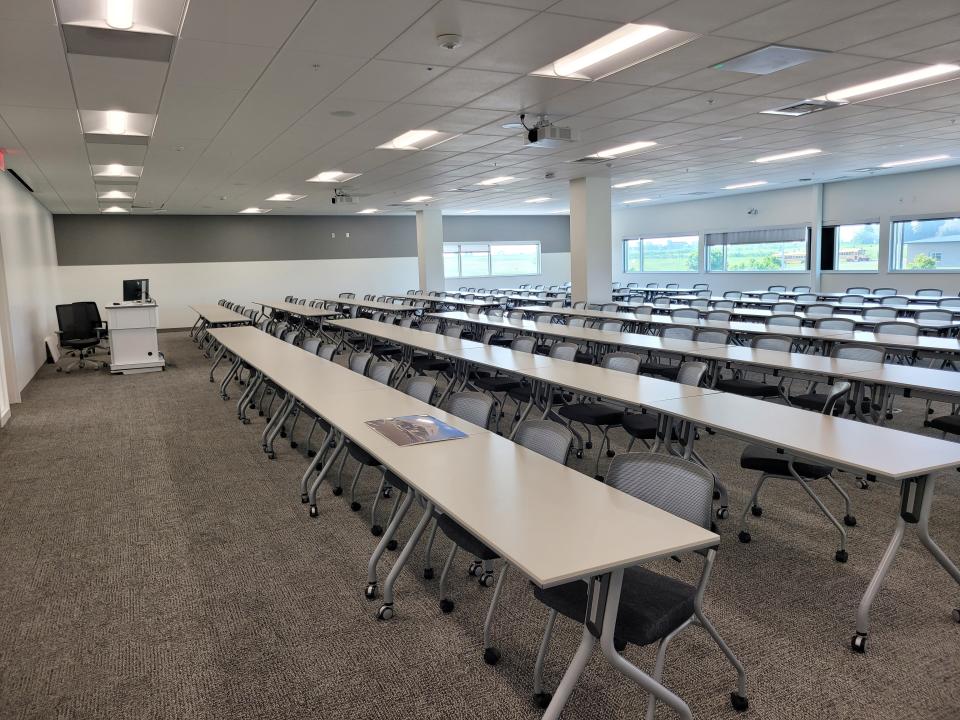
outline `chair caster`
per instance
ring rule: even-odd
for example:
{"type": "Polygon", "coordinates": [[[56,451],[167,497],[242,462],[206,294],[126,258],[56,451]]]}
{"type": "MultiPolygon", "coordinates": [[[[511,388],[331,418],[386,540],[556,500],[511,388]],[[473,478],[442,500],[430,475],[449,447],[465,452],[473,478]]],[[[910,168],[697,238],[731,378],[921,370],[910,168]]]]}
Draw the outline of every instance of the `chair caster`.
{"type": "Polygon", "coordinates": [[[838,550],[835,555],[835,561],[842,563],[846,563],[848,559],[848,554],[846,550],[838,550]]]}
{"type": "Polygon", "coordinates": [[[394,551],[398,548],[398,543],[396,539],[391,539],[387,544],[386,549],[390,551],[394,551]]]}
{"type": "Polygon", "coordinates": [[[241,421],[244,425],[250,424],[251,420],[248,418],[244,417],[241,421]]]}
{"type": "Polygon", "coordinates": [[[591,450],[593,446],[592,441],[587,441],[585,444],[585,448],[589,450],[590,448],[591,450]]]}
{"type": "Polygon", "coordinates": [[[727,518],[729,514],[728,506],[722,506],[717,509],[715,514],[718,519],[722,520],[727,518]]]}
{"type": "Polygon", "coordinates": [[[853,527],[857,525],[857,521],[855,516],[849,515],[844,515],[844,523],[846,526],[853,527]]]}
{"type": "Polygon", "coordinates": [[[377,525],[373,525],[370,530],[372,535],[379,537],[383,535],[383,530],[382,526],[377,525]]]}
{"type": "Polygon", "coordinates": [[[443,614],[448,614],[453,611],[455,606],[454,602],[446,598],[442,598],[440,602],[440,608],[443,614]]]}
{"type": "Polygon", "coordinates": [[[858,489],[865,490],[869,488],[869,484],[864,478],[859,478],[857,481],[857,485],[858,489]]]}
{"type": "Polygon", "coordinates": [[[582,459],[584,456],[583,450],[582,449],[578,449],[575,454],[578,459],[582,459]]]}
{"type": "Polygon", "coordinates": [[[334,496],[338,496],[342,495],[344,489],[340,486],[335,486],[337,487],[332,488],[332,493],[334,496]]]}
{"type": "Polygon", "coordinates": [[[367,600],[372,600],[376,599],[378,595],[378,591],[376,583],[370,583],[365,589],[364,595],[367,600]]]}
{"type": "Polygon", "coordinates": [[[386,486],[383,491],[382,493],[382,497],[385,498],[391,498],[393,489],[391,486],[386,486]]]}
{"type": "Polygon", "coordinates": [[[613,458],[615,456],[616,452],[612,450],[607,450],[605,455],[609,458],[613,458]]]}
{"type": "Polygon", "coordinates": [[[486,572],[478,579],[478,583],[483,587],[489,588],[493,586],[494,582],[494,577],[492,572],[486,572]]]}
{"type": "Polygon", "coordinates": [[[751,508],[751,512],[753,516],[758,517],[762,516],[763,510],[761,506],[753,505],[751,508]]]}
{"type": "Polygon", "coordinates": [[[716,500],[720,499],[721,495],[720,491],[716,489],[714,489],[713,494],[713,499],[716,500]]]}
{"type": "Polygon", "coordinates": [[[730,697],[732,706],[737,712],[745,712],[749,707],[749,703],[748,698],[737,693],[731,693],[730,697]]]}
{"type": "Polygon", "coordinates": [[[855,652],[861,654],[865,654],[867,638],[865,634],[858,633],[851,637],[851,649],[855,652]]]}
{"type": "Polygon", "coordinates": [[[259,412],[258,410],[258,415],[261,417],[265,416],[264,415],[264,413],[261,409],[259,412]]]}
{"type": "Polygon", "coordinates": [[[355,501],[350,503],[350,509],[355,512],[359,511],[362,507],[360,503],[359,503],[355,501]]]}
{"type": "Polygon", "coordinates": [[[385,621],[392,619],[394,615],[394,611],[391,604],[383,604],[379,609],[377,613],[377,619],[385,621]]]}
{"type": "Polygon", "coordinates": [[[311,518],[315,518],[318,517],[318,510],[316,505],[311,505],[309,509],[309,514],[311,518]]]}
{"type": "Polygon", "coordinates": [[[316,456],[316,451],[311,449],[307,451],[307,457],[311,457],[311,458],[316,456]]]}
{"type": "Polygon", "coordinates": [[[952,610],[952,617],[954,622],[959,623],[960,623],[960,608],[956,608],[952,610]]]}
{"type": "Polygon", "coordinates": [[[290,444],[290,448],[294,449],[298,448],[298,443],[294,441],[291,441],[290,444]]]}
{"type": "Polygon", "coordinates": [[[534,695],[533,699],[536,706],[541,709],[547,709],[552,699],[552,693],[541,692],[534,695]]]}
{"type": "Polygon", "coordinates": [[[595,480],[596,480],[602,483],[603,481],[604,483],[604,476],[602,475],[595,475],[595,480]]]}
{"type": "Polygon", "coordinates": [[[745,531],[740,531],[738,534],[738,538],[740,542],[745,544],[751,542],[751,536],[749,532],[745,531]]]}
{"type": "Polygon", "coordinates": [[[497,664],[501,656],[500,652],[494,648],[486,648],[484,651],[483,658],[486,664],[493,666],[497,664]]]}
{"type": "Polygon", "coordinates": [[[211,376],[209,379],[210,384],[211,383],[215,382],[214,381],[214,380],[211,376]]]}
{"type": "Polygon", "coordinates": [[[63,372],[63,369],[59,367],[56,370],[56,372],[61,373],[63,372]]]}
{"type": "Polygon", "coordinates": [[[268,453],[267,454],[268,459],[273,460],[277,459],[276,458],[276,456],[275,452],[272,451],[268,453]]]}
{"type": "Polygon", "coordinates": [[[468,569],[468,576],[475,577],[480,577],[483,573],[483,569],[482,562],[475,560],[471,562],[471,563],[468,569]]]}
{"type": "Polygon", "coordinates": [[[281,431],[280,433],[280,437],[282,438],[286,438],[287,437],[287,433],[285,431],[281,431]]]}
{"type": "Polygon", "coordinates": [[[305,493],[301,495],[301,503],[306,504],[309,500],[309,496],[305,493]]]}

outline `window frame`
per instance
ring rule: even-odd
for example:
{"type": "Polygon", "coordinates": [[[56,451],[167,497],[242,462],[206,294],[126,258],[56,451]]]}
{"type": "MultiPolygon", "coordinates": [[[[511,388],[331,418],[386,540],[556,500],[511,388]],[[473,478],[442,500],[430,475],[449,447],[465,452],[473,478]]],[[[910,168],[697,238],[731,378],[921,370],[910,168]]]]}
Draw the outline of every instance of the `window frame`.
{"type": "MultiPolygon", "coordinates": [[[[813,240],[812,226],[807,223],[787,226],[775,226],[737,230],[714,230],[703,233],[703,273],[720,274],[775,273],[809,275],[811,271],[813,240]],[[793,227],[803,227],[806,235],[805,269],[774,269],[764,270],[755,268],[739,270],[731,270],[727,268],[728,252],[729,245],[725,243],[720,245],[708,245],[706,236],[710,234],[729,233],[753,231],[766,231],[786,229],[793,227]],[[710,247],[717,247],[722,248],[723,256],[723,268],[715,270],[710,268],[710,247]]],[[[763,243],[742,243],[746,244],[765,244],[763,243]]],[[[770,241],[774,243],[778,241],[770,241]]]]}
{"type": "Polygon", "coordinates": [[[542,275],[542,245],[540,240],[504,240],[500,241],[485,241],[443,242],[444,265],[445,279],[476,279],[500,277],[537,277],[542,275]],[[536,246],[536,259],[537,269],[535,273],[503,274],[493,272],[493,253],[490,249],[495,246],[510,246],[513,245],[536,246]],[[462,255],[466,253],[461,249],[466,246],[487,246],[487,274],[478,275],[476,274],[464,275],[462,255]],[[448,254],[456,255],[458,274],[446,276],[446,258],[448,254]],[[456,247],[455,253],[447,250],[452,247],[456,247]]]}
{"type": "MultiPolygon", "coordinates": [[[[882,260],[880,251],[883,243],[883,221],[879,217],[865,220],[823,223],[821,231],[827,228],[833,228],[835,234],[833,260],[833,269],[820,271],[825,274],[830,274],[834,273],[843,274],[879,274],[882,260]],[[855,225],[876,225],[878,236],[878,250],[877,267],[874,269],[839,269],[839,258],[840,244],[836,236],[836,231],[841,227],[855,225]]],[[[822,253],[822,241],[819,247],[822,253]]]]}
{"type": "Polygon", "coordinates": [[[703,237],[701,233],[688,232],[688,233],[679,232],[670,234],[630,237],[621,239],[621,265],[623,274],[634,275],[661,273],[666,274],[689,273],[700,273],[703,266],[704,248],[703,237]],[[677,239],[677,238],[696,238],[697,269],[684,270],[644,270],[644,258],[643,241],[648,240],[677,239]],[[628,270],[627,265],[627,244],[631,242],[639,242],[640,252],[640,270],[628,270]]]}
{"type": "Polygon", "coordinates": [[[894,265],[900,261],[900,253],[897,246],[902,242],[896,238],[897,225],[902,223],[957,219],[960,219],[960,211],[941,213],[927,213],[917,216],[890,216],[888,223],[888,258],[887,273],[920,274],[960,274],[960,268],[941,268],[921,269],[899,268],[894,265]]]}

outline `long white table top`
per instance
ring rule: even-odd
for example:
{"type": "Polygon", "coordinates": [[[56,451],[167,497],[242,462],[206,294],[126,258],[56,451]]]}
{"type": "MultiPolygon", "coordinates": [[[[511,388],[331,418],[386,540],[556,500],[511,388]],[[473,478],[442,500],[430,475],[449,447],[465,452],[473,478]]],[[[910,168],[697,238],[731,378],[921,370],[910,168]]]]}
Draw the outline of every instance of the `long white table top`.
{"type": "Polygon", "coordinates": [[[188,306],[194,311],[203,319],[212,325],[228,324],[251,324],[252,320],[248,317],[218,304],[197,304],[188,306]]]}
{"type": "Polygon", "coordinates": [[[717,545],[719,536],[587,477],[508,440],[415,399],[251,328],[214,329],[216,339],[339,429],[539,585],[545,587],[635,564],[644,560],[717,545]],[[400,447],[368,426],[365,421],[408,414],[429,414],[465,432],[468,438],[437,443],[400,447]],[[362,401],[343,402],[343,394],[362,391],[362,401]],[[345,390],[347,383],[363,385],[363,390],[345,390]]]}
{"type": "Polygon", "coordinates": [[[336,298],[322,297],[318,299],[328,303],[333,303],[348,306],[355,306],[373,310],[392,312],[410,312],[418,309],[416,306],[403,303],[386,303],[382,302],[361,300],[354,298],[336,298]]]}
{"type": "Polygon", "coordinates": [[[253,301],[253,303],[262,306],[305,318],[313,318],[334,317],[340,315],[340,313],[316,307],[291,303],[283,301],[253,301]]]}

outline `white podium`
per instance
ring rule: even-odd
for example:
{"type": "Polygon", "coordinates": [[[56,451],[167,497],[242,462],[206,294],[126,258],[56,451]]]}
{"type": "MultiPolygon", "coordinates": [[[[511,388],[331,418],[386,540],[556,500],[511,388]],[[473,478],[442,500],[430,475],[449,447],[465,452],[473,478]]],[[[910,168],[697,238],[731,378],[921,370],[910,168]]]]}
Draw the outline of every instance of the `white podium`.
{"type": "Polygon", "coordinates": [[[158,317],[158,307],[154,301],[133,301],[110,304],[107,308],[111,357],[110,372],[128,374],[160,371],[164,368],[165,360],[159,353],[157,337],[158,317]]]}

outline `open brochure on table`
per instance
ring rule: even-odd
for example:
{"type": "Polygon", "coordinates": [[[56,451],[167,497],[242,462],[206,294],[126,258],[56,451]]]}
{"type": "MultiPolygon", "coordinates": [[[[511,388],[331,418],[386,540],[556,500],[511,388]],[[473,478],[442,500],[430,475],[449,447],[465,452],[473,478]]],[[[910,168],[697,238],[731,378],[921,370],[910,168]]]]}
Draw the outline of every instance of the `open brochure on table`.
{"type": "Polygon", "coordinates": [[[429,415],[412,415],[366,421],[367,425],[392,441],[399,446],[405,446],[437,442],[468,437],[465,433],[429,415]]]}

